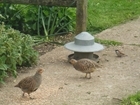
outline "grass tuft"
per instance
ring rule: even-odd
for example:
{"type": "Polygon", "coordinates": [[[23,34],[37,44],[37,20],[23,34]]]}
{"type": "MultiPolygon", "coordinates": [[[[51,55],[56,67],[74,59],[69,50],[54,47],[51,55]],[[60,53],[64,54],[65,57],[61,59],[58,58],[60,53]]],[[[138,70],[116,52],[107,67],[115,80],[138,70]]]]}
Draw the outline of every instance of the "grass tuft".
{"type": "Polygon", "coordinates": [[[123,100],[121,104],[122,105],[140,105],[140,91],[135,94],[131,95],[124,99],[123,100]]]}
{"type": "Polygon", "coordinates": [[[111,46],[109,45],[114,46],[118,46],[124,44],[122,42],[118,42],[113,40],[104,40],[96,38],[95,37],[95,42],[108,46],[111,46]]]}

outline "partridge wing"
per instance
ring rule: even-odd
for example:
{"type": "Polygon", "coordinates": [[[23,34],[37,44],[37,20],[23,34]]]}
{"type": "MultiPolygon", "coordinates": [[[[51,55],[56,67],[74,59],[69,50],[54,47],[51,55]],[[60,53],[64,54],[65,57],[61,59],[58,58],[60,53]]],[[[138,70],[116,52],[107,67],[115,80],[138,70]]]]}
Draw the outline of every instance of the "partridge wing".
{"type": "Polygon", "coordinates": [[[95,68],[95,66],[90,60],[86,59],[82,59],[78,60],[78,61],[75,66],[75,70],[76,69],[82,72],[85,72],[91,68],[95,68]]]}
{"type": "Polygon", "coordinates": [[[26,78],[20,81],[19,85],[22,90],[26,92],[28,92],[26,91],[30,92],[34,91],[34,88],[36,84],[36,81],[31,77],[26,77],[26,78]]]}

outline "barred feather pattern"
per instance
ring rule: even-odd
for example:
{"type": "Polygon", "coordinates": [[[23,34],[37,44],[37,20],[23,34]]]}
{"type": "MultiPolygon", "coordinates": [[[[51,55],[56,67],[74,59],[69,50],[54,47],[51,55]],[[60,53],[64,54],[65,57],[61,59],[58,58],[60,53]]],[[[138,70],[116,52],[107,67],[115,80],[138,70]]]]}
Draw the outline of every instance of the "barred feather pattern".
{"type": "Polygon", "coordinates": [[[90,73],[95,71],[96,67],[100,67],[97,63],[92,60],[88,59],[82,59],[78,60],[72,59],[70,61],[73,66],[75,69],[84,73],[90,73]]]}
{"type": "Polygon", "coordinates": [[[41,72],[42,74],[42,69],[41,69],[37,70],[37,72],[35,74],[35,75],[27,77],[23,79],[16,85],[14,86],[17,87],[21,88],[21,90],[25,93],[31,94],[29,93],[36,91],[39,87],[41,83],[42,79],[41,72]]]}
{"type": "Polygon", "coordinates": [[[120,51],[119,50],[115,50],[115,52],[118,57],[126,56],[128,55],[126,55],[120,51]]]}

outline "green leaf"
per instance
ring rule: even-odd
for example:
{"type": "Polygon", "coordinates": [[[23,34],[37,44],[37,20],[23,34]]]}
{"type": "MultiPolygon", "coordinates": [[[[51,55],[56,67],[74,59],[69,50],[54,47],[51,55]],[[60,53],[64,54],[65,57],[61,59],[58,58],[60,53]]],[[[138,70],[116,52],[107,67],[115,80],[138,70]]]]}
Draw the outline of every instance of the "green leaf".
{"type": "Polygon", "coordinates": [[[0,64],[0,70],[7,70],[9,67],[5,64],[0,64]]]}

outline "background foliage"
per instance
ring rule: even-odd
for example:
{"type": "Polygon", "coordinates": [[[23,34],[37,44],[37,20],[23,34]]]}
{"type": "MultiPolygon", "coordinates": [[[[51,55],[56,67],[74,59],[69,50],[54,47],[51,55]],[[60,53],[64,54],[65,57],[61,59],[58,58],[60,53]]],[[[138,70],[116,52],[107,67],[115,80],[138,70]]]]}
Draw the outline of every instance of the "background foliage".
{"type": "Polygon", "coordinates": [[[7,27],[8,26],[9,26],[20,31],[20,32],[27,33],[31,35],[46,35],[46,36],[58,33],[60,33],[72,31],[75,24],[75,21],[72,19],[75,19],[75,12],[73,9],[75,8],[71,8],[53,7],[42,6],[32,5],[28,5],[10,4],[0,4],[0,13],[3,17],[4,18],[0,18],[0,21],[5,23],[7,27]]]}
{"type": "MultiPolygon", "coordinates": [[[[31,35],[45,35],[48,39],[48,36],[55,35],[59,33],[64,32],[74,31],[75,25],[75,19],[76,13],[75,8],[69,8],[55,7],[39,6],[33,5],[5,4],[0,4],[0,14],[5,18],[0,18],[0,22],[5,22],[6,26],[10,26],[24,33],[27,33],[31,35]]],[[[127,21],[131,19],[137,18],[140,14],[140,1],[138,0],[119,0],[121,1],[115,0],[88,0],[88,20],[87,30],[91,32],[96,33],[113,26],[127,21]]]]}

